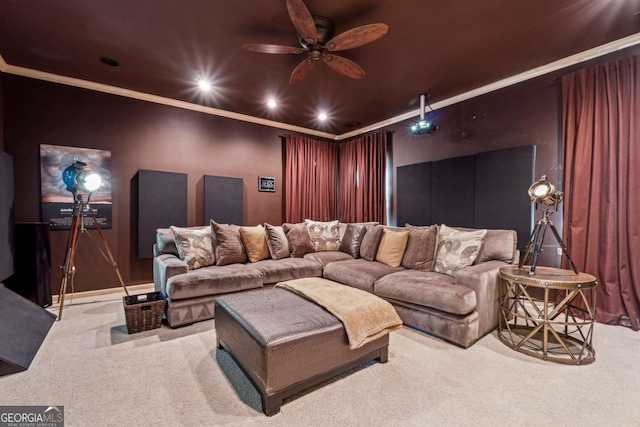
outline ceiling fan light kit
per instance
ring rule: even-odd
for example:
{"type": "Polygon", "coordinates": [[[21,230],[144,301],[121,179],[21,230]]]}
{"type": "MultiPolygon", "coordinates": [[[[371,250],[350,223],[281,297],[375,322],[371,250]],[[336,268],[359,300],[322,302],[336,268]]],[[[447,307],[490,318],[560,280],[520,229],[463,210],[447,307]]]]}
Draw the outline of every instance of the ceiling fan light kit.
{"type": "Polygon", "coordinates": [[[273,54],[300,54],[305,52],[309,55],[294,69],[289,80],[291,84],[299,82],[312,70],[315,61],[322,59],[329,67],[340,74],[353,79],[362,79],[365,75],[364,70],[358,65],[347,58],[326,52],[349,50],[373,42],[388,33],[388,26],[382,23],[370,24],[357,27],[342,33],[334,37],[335,29],[335,23],[327,17],[312,15],[302,0],[287,0],[287,9],[291,20],[298,34],[298,40],[301,47],[296,47],[266,44],[246,44],[242,46],[245,50],[262,53],[273,54]]]}

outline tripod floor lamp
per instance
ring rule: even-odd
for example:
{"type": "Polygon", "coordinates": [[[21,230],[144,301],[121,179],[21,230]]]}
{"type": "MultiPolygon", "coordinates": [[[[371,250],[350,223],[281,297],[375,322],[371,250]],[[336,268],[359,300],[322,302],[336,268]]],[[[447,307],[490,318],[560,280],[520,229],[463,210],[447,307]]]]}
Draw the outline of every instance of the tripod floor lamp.
{"type": "Polygon", "coordinates": [[[68,285],[72,285],[75,273],[75,257],[77,250],[78,237],[82,234],[91,236],[85,226],[85,218],[91,218],[101,240],[103,247],[100,251],[105,258],[114,268],[119,281],[126,294],[129,295],[115,260],[113,256],[94,212],[90,206],[91,194],[102,186],[102,178],[92,166],[77,160],[63,171],[62,178],[67,190],[73,194],[74,202],[70,232],[66,252],[64,265],[60,267],[63,273],[62,281],[58,300],[60,304],[58,320],[62,319],[65,297],[68,285]]]}
{"type": "Polygon", "coordinates": [[[547,228],[551,228],[550,229],[568,260],[575,274],[578,274],[578,270],[575,265],[567,249],[553,223],[549,218],[552,213],[556,211],[559,204],[563,198],[563,193],[556,190],[554,186],[550,183],[544,174],[539,181],[533,182],[528,191],[529,195],[537,210],[539,205],[544,205],[542,218],[537,222],[525,251],[519,262],[520,270],[531,258],[531,264],[529,270],[529,276],[535,275],[535,271],[539,255],[542,250],[544,238],[547,228]]]}

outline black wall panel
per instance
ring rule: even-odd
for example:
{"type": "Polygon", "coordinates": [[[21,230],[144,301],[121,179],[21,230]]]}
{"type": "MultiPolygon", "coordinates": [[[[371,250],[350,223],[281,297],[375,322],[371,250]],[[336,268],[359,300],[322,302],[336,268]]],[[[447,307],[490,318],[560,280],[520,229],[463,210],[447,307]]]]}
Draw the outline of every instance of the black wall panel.
{"type": "Polygon", "coordinates": [[[204,175],[204,220],[206,224],[211,219],[219,223],[243,225],[244,221],[243,199],[244,201],[243,182],[242,178],[216,176],[204,175]]]}
{"type": "Polygon", "coordinates": [[[532,217],[532,205],[527,191],[534,179],[535,146],[525,146],[476,154],[475,228],[499,228],[516,230],[518,237],[518,249],[524,250],[529,239],[532,217]]]}
{"type": "Polygon", "coordinates": [[[482,153],[475,155],[410,165],[397,168],[397,223],[400,227],[407,222],[413,224],[443,224],[475,228],[508,229],[516,230],[518,237],[518,249],[523,251],[529,239],[532,221],[533,210],[527,191],[534,179],[535,146],[525,146],[482,153]]]}
{"type": "Polygon", "coordinates": [[[13,252],[14,206],[14,186],[13,157],[0,150],[0,255],[0,282],[12,275],[14,271],[13,252]]]}
{"type": "Polygon", "coordinates": [[[414,225],[431,225],[430,203],[431,162],[420,163],[397,168],[397,224],[402,227],[406,223],[414,225]]]}
{"type": "Polygon", "coordinates": [[[452,226],[474,227],[474,198],[475,162],[475,156],[466,156],[431,162],[431,223],[436,224],[444,224],[452,226]]]}
{"type": "Polygon", "coordinates": [[[153,245],[156,239],[156,229],[172,226],[187,227],[187,174],[147,170],[139,170],[132,182],[132,198],[136,198],[137,212],[132,217],[137,222],[138,238],[138,258],[153,258],[153,245]]]}

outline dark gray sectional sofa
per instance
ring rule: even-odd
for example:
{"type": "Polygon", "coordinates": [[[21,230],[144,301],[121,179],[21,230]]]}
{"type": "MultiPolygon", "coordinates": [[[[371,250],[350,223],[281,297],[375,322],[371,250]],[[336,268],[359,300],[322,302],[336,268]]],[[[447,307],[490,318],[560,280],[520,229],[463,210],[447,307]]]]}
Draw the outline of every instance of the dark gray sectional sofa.
{"type": "MultiPolygon", "coordinates": [[[[404,232],[405,228],[367,224],[361,249],[347,251],[331,250],[311,252],[299,257],[290,257],[224,265],[213,265],[189,270],[189,265],[181,260],[175,242],[174,234],[171,229],[159,229],[154,247],[154,280],[156,289],[168,300],[166,315],[169,326],[175,327],[214,317],[214,301],[222,295],[270,286],[280,281],[306,277],[322,277],[371,292],[390,302],[406,325],[466,348],[497,327],[500,295],[498,271],[501,267],[517,263],[519,254],[516,248],[516,232],[511,230],[487,230],[473,264],[449,274],[434,271],[433,265],[438,263],[437,254],[433,252],[431,261],[424,263],[425,259],[408,260],[410,251],[419,258],[428,258],[429,247],[416,240],[421,238],[415,227],[408,226],[409,236],[402,262],[397,266],[370,246],[380,245],[380,239],[366,239],[367,233],[372,236],[382,228],[389,232],[404,232]]],[[[436,248],[446,252],[448,239],[437,230],[436,248]]],[[[340,239],[345,233],[346,224],[340,224],[340,239]]],[[[452,229],[456,231],[473,232],[468,229],[452,229]]]]}

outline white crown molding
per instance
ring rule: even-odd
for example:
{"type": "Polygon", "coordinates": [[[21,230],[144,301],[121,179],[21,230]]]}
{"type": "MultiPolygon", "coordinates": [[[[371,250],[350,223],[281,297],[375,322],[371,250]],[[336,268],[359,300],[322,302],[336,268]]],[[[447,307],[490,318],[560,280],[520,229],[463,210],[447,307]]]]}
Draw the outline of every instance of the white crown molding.
{"type": "MultiPolygon", "coordinates": [[[[388,126],[419,116],[421,109],[416,109],[352,131],[338,135],[284,123],[187,102],[84,80],[11,65],[6,63],[0,54],[0,71],[6,73],[77,87],[179,108],[252,123],[275,128],[339,141],[350,138],[388,126]]],[[[519,83],[598,57],[639,44],[640,44],[640,32],[632,35],[524,72],[475,89],[432,104],[431,108],[436,110],[519,83]]]]}
{"type": "Polygon", "coordinates": [[[224,110],[187,102],[131,90],[84,80],[6,64],[6,66],[3,72],[10,74],[91,90],[135,99],[184,109],[256,124],[315,136],[328,139],[336,139],[337,135],[329,133],[301,127],[293,125],[224,110]]]}
{"type": "MultiPolygon", "coordinates": [[[[636,45],[640,43],[640,32],[632,35],[562,59],[475,89],[438,102],[431,105],[431,108],[435,110],[448,106],[494,91],[555,71],[598,57],[636,45]]],[[[420,108],[376,123],[350,132],[339,135],[336,139],[341,140],[352,137],[397,123],[416,117],[420,115],[420,108]]],[[[429,112],[426,108],[424,112],[429,112]]]]}

